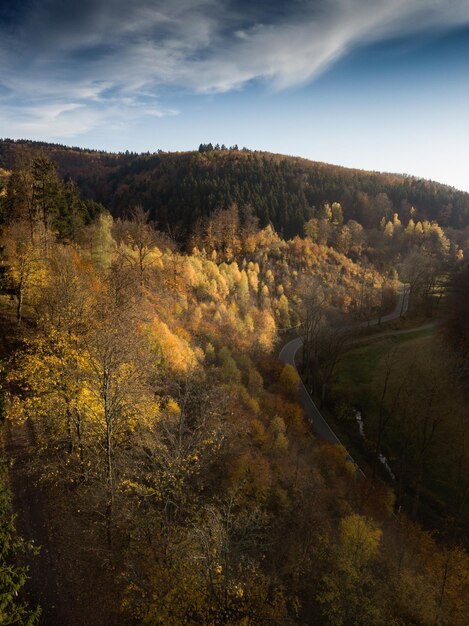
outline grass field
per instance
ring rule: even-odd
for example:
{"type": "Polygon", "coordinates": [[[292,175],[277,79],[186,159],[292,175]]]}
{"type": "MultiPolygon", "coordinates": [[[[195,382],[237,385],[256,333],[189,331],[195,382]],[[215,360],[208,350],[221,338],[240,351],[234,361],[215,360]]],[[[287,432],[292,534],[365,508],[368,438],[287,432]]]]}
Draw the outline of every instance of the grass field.
{"type": "Polygon", "coordinates": [[[410,352],[415,352],[416,346],[411,344],[416,340],[425,339],[430,339],[435,335],[436,327],[426,328],[426,329],[411,331],[391,336],[387,336],[382,339],[373,338],[374,340],[367,345],[356,348],[347,352],[340,362],[336,374],[334,383],[343,385],[345,384],[353,386],[371,383],[375,377],[378,371],[380,362],[391,346],[407,344],[410,352]]]}
{"type": "MultiPolygon", "coordinates": [[[[366,345],[360,345],[346,353],[339,363],[329,393],[329,407],[327,418],[354,458],[363,463],[365,472],[373,463],[380,413],[385,421],[381,450],[391,462],[394,472],[398,475],[404,445],[407,445],[406,478],[409,505],[414,490],[420,441],[426,433],[420,422],[425,419],[427,399],[435,388],[435,400],[431,409],[436,429],[425,464],[424,474],[418,488],[423,490],[419,517],[435,526],[439,526],[438,511],[456,504],[459,496],[455,466],[459,448],[458,432],[465,409],[463,402],[451,384],[451,379],[441,352],[437,326],[373,339],[366,345]],[[395,399],[399,386],[409,377],[405,400],[398,404],[395,399]],[[354,413],[358,409],[362,415],[366,440],[362,440],[354,413]],[[392,354],[392,372],[381,404],[389,355],[392,354]],[[402,419],[403,406],[409,408],[407,417],[402,419]]],[[[387,478],[384,469],[380,468],[380,476],[387,478]]]]}

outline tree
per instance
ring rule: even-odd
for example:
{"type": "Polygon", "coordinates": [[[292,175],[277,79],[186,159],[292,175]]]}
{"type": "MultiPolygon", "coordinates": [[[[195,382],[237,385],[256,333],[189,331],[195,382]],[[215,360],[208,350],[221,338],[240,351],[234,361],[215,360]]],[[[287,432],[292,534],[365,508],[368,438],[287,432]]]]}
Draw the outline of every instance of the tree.
{"type": "Polygon", "coordinates": [[[312,389],[316,389],[321,399],[321,406],[325,404],[326,391],[340,356],[343,352],[352,330],[346,325],[342,316],[334,312],[327,300],[326,292],[320,285],[314,285],[304,302],[303,325],[303,367],[307,381],[312,389]]]}
{"type": "Polygon", "coordinates": [[[341,206],[339,202],[334,202],[331,206],[331,220],[335,226],[342,226],[344,220],[343,211],[341,206]]]}
{"type": "MultiPolygon", "coordinates": [[[[55,221],[60,239],[72,241],[77,241],[80,234],[89,216],[88,207],[80,198],[78,188],[71,179],[63,187],[63,205],[55,221]]],[[[93,208],[91,203],[90,208],[93,208]]]]}
{"type": "Polygon", "coordinates": [[[311,218],[304,226],[305,235],[314,242],[321,245],[327,245],[332,232],[332,225],[330,219],[321,219],[311,218]]]}
{"type": "Polygon", "coordinates": [[[18,323],[22,321],[24,301],[33,301],[33,294],[39,290],[45,271],[45,260],[38,242],[29,236],[30,230],[26,222],[22,221],[13,223],[5,229],[3,234],[4,246],[4,253],[7,265],[7,280],[11,285],[16,295],[17,300],[16,315],[18,323]]]}
{"type": "Polygon", "coordinates": [[[43,249],[47,251],[48,243],[48,233],[55,230],[58,225],[59,216],[64,204],[64,200],[63,196],[64,190],[63,185],[57,176],[56,165],[45,157],[36,157],[32,163],[32,182],[33,186],[32,203],[32,222],[39,231],[39,237],[42,242],[43,249]]]}
{"type": "Polygon", "coordinates": [[[111,265],[116,248],[116,244],[113,238],[112,233],[113,219],[111,215],[103,212],[98,217],[95,223],[90,226],[91,244],[91,252],[93,260],[97,266],[104,270],[108,270],[111,265]]]}
{"type": "Polygon", "coordinates": [[[439,439],[444,431],[452,410],[445,398],[446,384],[438,370],[437,361],[434,345],[419,352],[405,370],[400,381],[396,381],[399,389],[392,388],[392,392],[397,399],[393,413],[399,424],[400,434],[399,457],[400,466],[398,472],[401,476],[405,476],[405,469],[408,469],[408,477],[413,490],[412,515],[414,519],[418,516],[421,496],[427,474],[428,465],[440,444],[439,439]]]}
{"type": "Polygon", "coordinates": [[[333,212],[331,207],[329,203],[324,203],[321,207],[317,212],[317,218],[320,220],[332,221],[333,216],[333,212]]]}
{"type": "Polygon", "coordinates": [[[380,193],[373,199],[373,203],[378,219],[384,218],[385,221],[390,220],[393,214],[393,205],[389,197],[386,193],[380,193]]]}
{"type": "MultiPolygon", "coordinates": [[[[22,598],[22,590],[28,578],[28,567],[21,562],[25,555],[38,553],[32,543],[25,542],[19,535],[15,526],[15,516],[12,511],[12,496],[8,486],[7,465],[4,459],[0,457],[0,624],[6,626],[12,624],[20,624],[26,626],[33,626],[39,622],[41,612],[39,608],[31,609],[22,598]]],[[[3,402],[3,393],[0,388],[1,399],[3,402]]],[[[2,406],[0,411],[3,412],[2,406]]]]}
{"type": "Polygon", "coordinates": [[[86,348],[89,355],[89,363],[86,369],[84,394],[88,398],[87,409],[90,416],[90,426],[102,451],[101,458],[106,495],[105,499],[106,531],[108,546],[112,547],[112,534],[114,525],[115,501],[119,476],[118,451],[137,421],[147,418],[151,420],[157,416],[157,406],[147,382],[152,371],[150,361],[145,362],[145,357],[149,356],[148,348],[136,330],[129,332],[133,325],[129,311],[118,309],[110,299],[98,302],[92,314],[93,321],[85,339],[86,348]]]}
{"type": "Polygon", "coordinates": [[[118,241],[122,241],[123,247],[120,252],[126,262],[132,267],[136,267],[140,289],[140,295],[143,296],[143,292],[147,278],[148,271],[156,262],[162,256],[156,246],[157,242],[157,235],[153,225],[148,222],[149,218],[149,212],[143,210],[142,206],[135,206],[130,213],[130,219],[116,224],[116,229],[118,232],[118,241]]]}
{"type": "Polygon", "coordinates": [[[465,381],[466,385],[469,381],[469,318],[468,314],[469,308],[469,264],[466,264],[459,268],[453,273],[449,287],[446,326],[446,333],[450,341],[457,356],[457,373],[459,378],[465,381]]]}
{"type": "Polygon", "coordinates": [[[172,526],[191,511],[196,504],[197,494],[205,484],[210,466],[219,458],[229,430],[222,420],[224,408],[214,390],[208,386],[204,372],[200,370],[166,384],[171,390],[171,396],[159,403],[157,419],[149,423],[145,422],[137,424],[131,439],[137,447],[126,473],[130,478],[124,481],[126,488],[141,498],[142,502],[151,502],[152,509],[162,515],[167,534],[171,534],[172,526]]]}
{"type": "Polygon", "coordinates": [[[389,239],[393,239],[392,238],[394,234],[394,224],[390,221],[389,220],[386,224],[383,233],[384,231],[384,236],[389,239]]]}
{"type": "Polygon", "coordinates": [[[390,382],[397,368],[398,362],[398,357],[396,349],[391,348],[385,355],[384,360],[384,368],[381,392],[379,399],[379,406],[378,410],[373,463],[373,469],[372,478],[374,479],[376,475],[376,470],[385,430],[392,416],[392,412],[395,408],[400,394],[401,388],[395,389],[394,396],[393,407],[387,410],[385,404],[389,388],[390,382]]]}
{"type": "Polygon", "coordinates": [[[27,222],[29,225],[29,232],[32,239],[33,236],[34,224],[32,208],[33,196],[33,180],[31,170],[25,166],[20,168],[15,168],[10,176],[6,190],[6,196],[4,201],[6,214],[6,222],[19,221],[27,222]]]}
{"type": "Polygon", "coordinates": [[[421,251],[414,250],[406,257],[398,267],[399,275],[402,281],[408,285],[409,295],[409,312],[415,313],[424,306],[425,301],[431,290],[435,277],[438,272],[438,262],[421,251]]]}
{"type": "Polygon", "coordinates": [[[287,364],[283,367],[280,377],[279,382],[282,388],[286,394],[291,400],[296,400],[298,393],[298,388],[300,383],[300,379],[298,374],[296,370],[291,365],[287,364]]]}
{"type": "Polygon", "coordinates": [[[324,576],[322,589],[317,596],[321,606],[324,623],[336,626],[351,624],[378,624],[386,623],[384,608],[381,604],[377,590],[378,586],[376,574],[372,566],[377,562],[382,535],[382,531],[378,528],[374,522],[356,514],[351,514],[341,520],[339,537],[337,546],[333,550],[333,558],[330,572],[324,576]]]}

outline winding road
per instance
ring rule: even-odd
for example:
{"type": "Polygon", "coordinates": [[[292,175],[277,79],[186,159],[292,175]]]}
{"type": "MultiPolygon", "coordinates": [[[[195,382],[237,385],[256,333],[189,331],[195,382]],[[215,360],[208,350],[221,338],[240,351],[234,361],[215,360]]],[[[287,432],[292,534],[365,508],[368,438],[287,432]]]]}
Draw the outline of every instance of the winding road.
{"type": "MultiPolygon", "coordinates": [[[[326,421],[314,402],[307,390],[300,377],[299,396],[306,417],[312,425],[313,430],[319,439],[334,444],[339,445],[345,448],[337,436],[326,421]]],[[[364,323],[360,326],[365,327],[372,326],[396,320],[408,310],[409,296],[407,287],[401,283],[399,289],[399,294],[398,301],[393,311],[379,319],[375,319],[364,323]]],[[[303,344],[302,336],[292,340],[283,346],[279,354],[279,360],[284,363],[293,366],[299,374],[296,364],[295,359],[296,354],[303,344]]],[[[347,451],[347,456],[355,465],[358,473],[364,477],[364,474],[347,451]]]]}

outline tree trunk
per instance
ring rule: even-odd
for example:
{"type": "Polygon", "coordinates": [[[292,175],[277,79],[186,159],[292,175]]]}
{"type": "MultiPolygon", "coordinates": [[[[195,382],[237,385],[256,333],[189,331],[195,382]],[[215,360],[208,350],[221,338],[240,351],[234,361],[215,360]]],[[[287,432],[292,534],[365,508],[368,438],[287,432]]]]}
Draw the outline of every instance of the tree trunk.
{"type": "Polygon", "coordinates": [[[321,401],[320,408],[323,409],[325,405],[326,391],[326,384],[325,381],[322,385],[321,390],[321,401]]]}
{"type": "Polygon", "coordinates": [[[423,474],[423,460],[421,460],[417,478],[416,485],[415,493],[412,506],[412,519],[416,520],[418,512],[420,503],[423,474]]]}
{"type": "Polygon", "coordinates": [[[106,511],[106,517],[107,523],[106,527],[107,535],[107,540],[109,549],[112,549],[112,528],[113,522],[114,500],[114,480],[113,473],[112,450],[112,420],[107,415],[106,420],[107,427],[106,432],[106,446],[107,468],[108,495],[108,499],[106,511]]]}
{"type": "Polygon", "coordinates": [[[18,324],[21,323],[22,317],[23,296],[23,289],[20,287],[18,290],[17,296],[17,300],[16,315],[18,324]]]}

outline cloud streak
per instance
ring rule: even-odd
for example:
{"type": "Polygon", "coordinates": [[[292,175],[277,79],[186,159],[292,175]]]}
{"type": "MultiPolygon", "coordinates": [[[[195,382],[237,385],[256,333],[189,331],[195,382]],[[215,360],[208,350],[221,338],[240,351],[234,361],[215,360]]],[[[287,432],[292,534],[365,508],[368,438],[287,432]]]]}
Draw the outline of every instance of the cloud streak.
{"type": "Polygon", "coordinates": [[[29,0],[15,13],[14,4],[5,3],[4,20],[0,14],[0,112],[18,132],[49,132],[56,136],[77,135],[104,122],[119,124],[126,118],[173,115],[176,111],[160,104],[170,93],[217,93],[238,89],[255,80],[278,89],[284,89],[313,80],[339,59],[358,46],[398,36],[410,36],[424,31],[441,30],[469,24],[469,0],[294,0],[288,3],[262,0],[235,2],[228,0],[39,0],[29,0]]]}

